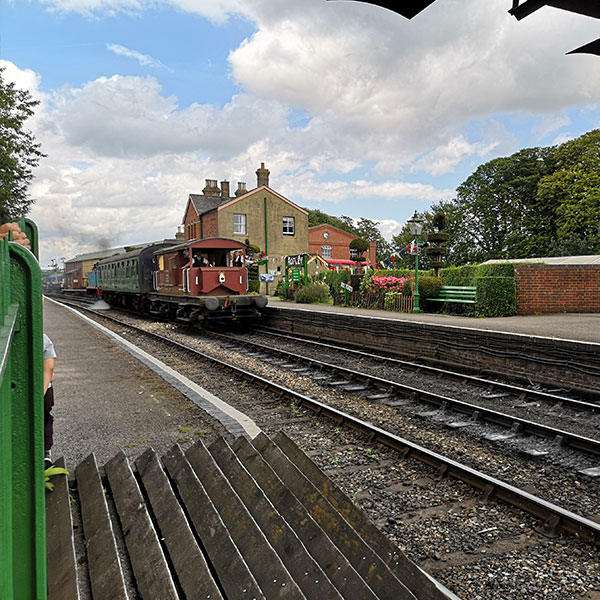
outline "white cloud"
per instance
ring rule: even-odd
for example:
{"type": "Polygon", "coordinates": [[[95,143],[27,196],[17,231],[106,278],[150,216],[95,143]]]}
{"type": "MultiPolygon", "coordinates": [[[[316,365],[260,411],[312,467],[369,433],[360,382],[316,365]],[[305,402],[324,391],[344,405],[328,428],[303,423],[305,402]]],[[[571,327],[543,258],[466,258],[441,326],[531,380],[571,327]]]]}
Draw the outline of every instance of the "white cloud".
{"type": "Polygon", "coordinates": [[[143,54],[135,50],[130,49],[118,44],[106,44],[107,49],[117,55],[135,59],[141,66],[159,67],[166,68],[164,64],[160,61],[147,54],[143,54]]]}
{"type": "MultiPolygon", "coordinates": [[[[600,65],[596,57],[564,56],[564,52],[596,37],[597,21],[546,7],[519,23],[506,12],[511,0],[438,0],[412,21],[363,3],[312,0],[42,0],[55,11],[74,11],[92,18],[122,12],[139,13],[168,5],[226,26],[231,15],[241,15],[256,25],[256,33],[229,54],[229,68],[240,91],[222,106],[197,102],[181,109],[177,98],[165,94],[157,77],[124,77],[110,72],[79,87],[69,86],[46,95],[39,93],[40,75],[7,63],[6,75],[43,101],[32,123],[48,157],[41,164],[31,193],[39,199],[31,216],[39,221],[52,256],[102,242],[136,242],[127,236],[165,237],[179,224],[188,193],[201,191],[205,177],[254,182],[254,170],[262,160],[271,169],[273,186],[293,201],[313,207],[332,202],[347,214],[347,201],[356,200],[366,218],[377,202],[392,218],[381,221],[391,233],[404,216],[454,194],[433,184],[404,181],[407,173],[447,174],[475,158],[484,160],[517,150],[519,138],[503,124],[505,115],[539,119],[534,135],[546,136],[569,124],[566,111],[596,104],[600,65]],[[306,115],[302,126],[292,127],[286,119],[293,109],[306,115]]],[[[148,66],[161,65],[151,56],[112,43],[109,50],[148,66]]]]}

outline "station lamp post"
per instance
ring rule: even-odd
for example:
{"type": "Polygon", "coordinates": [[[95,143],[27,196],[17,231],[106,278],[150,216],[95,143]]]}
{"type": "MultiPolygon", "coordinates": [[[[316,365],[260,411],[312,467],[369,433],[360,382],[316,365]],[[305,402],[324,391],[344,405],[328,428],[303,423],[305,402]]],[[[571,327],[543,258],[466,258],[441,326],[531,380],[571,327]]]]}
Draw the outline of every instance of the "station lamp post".
{"type": "Polygon", "coordinates": [[[415,285],[414,304],[413,313],[423,313],[419,306],[419,294],[418,273],[419,251],[419,237],[422,232],[424,220],[419,217],[416,210],[414,214],[407,222],[411,234],[415,236],[415,244],[416,248],[415,261],[415,285]]]}

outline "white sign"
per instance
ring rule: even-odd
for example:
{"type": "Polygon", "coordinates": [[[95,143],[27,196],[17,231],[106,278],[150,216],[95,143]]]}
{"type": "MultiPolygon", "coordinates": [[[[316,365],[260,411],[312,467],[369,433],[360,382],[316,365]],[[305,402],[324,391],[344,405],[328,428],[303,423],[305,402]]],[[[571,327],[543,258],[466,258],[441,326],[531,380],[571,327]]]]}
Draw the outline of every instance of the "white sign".
{"type": "Polygon", "coordinates": [[[344,282],[340,282],[342,283],[340,284],[342,288],[350,292],[354,291],[353,290],[353,288],[351,285],[344,282]]]}

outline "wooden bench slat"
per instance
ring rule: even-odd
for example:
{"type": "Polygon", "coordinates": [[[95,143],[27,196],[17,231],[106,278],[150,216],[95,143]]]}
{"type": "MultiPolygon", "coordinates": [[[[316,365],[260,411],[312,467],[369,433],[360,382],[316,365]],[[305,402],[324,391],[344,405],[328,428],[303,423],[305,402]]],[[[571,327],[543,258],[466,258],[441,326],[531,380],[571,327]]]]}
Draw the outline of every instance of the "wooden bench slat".
{"type": "Polygon", "coordinates": [[[189,524],[155,452],[150,448],[134,461],[145,491],[148,497],[161,534],[164,539],[179,582],[187,598],[222,600],[221,593],[211,574],[205,558],[192,532],[189,524]]]}
{"type": "MultiPolygon", "coordinates": [[[[74,541],[74,534],[68,480],[67,475],[60,475],[50,478],[55,488],[51,491],[46,489],[46,529],[47,551],[47,588],[48,600],[79,600],[80,594],[78,585],[77,566],[74,541]]],[[[65,462],[63,456],[56,461],[54,466],[65,468],[65,462]]]]}
{"type": "Polygon", "coordinates": [[[185,505],[195,530],[218,576],[221,586],[228,598],[253,598],[260,600],[266,599],[245,563],[222,520],[200,481],[178,445],[161,457],[170,477],[175,482],[179,493],[185,505]]]}
{"type": "Polygon", "coordinates": [[[187,450],[186,456],[217,509],[231,536],[266,597],[294,600],[301,600],[305,598],[267,539],[216,464],[201,440],[187,450]]]}
{"type": "Polygon", "coordinates": [[[445,596],[425,574],[368,519],[364,511],[358,509],[342,491],[284,432],[280,431],[274,436],[273,441],[305,476],[310,480],[339,513],[379,555],[395,574],[411,591],[417,598],[431,600],[446,600],[445,596]]]}
{"type": "Polygon", "coordinates": [[[338,518],[338,513],[307,478],[300,472],[267,436],[262,433],[253,439],[253,444],[286,485],[304,506],[348,559],[350,563],[370,587],[380,600],[414,600],[414,596],[406,587],[389,569],[377,554],[367,545],[347,522],[338,518]]]}
{"type": "Polygon", "coordinates": [[[119,515],[132,568],[140,595],[144,598],[159,598],[166,600],[178,600],[178,595],[165,557],[147,509],[146,504],[125,454],[121,451],[110,460],[104,467],[109,481],[113,498],[119,515]]]}
{"type": "Polygon", "coordinates": [[[128,596],[121,565],[118,555],[112,524],[102,484],[95,457],[93,453],[76,467],[76,474],[82,521],[86,542],[88,569],[93,600],[128,600],[128,596]]]}
{"type": "Polygon", "coordinates": [[[326,598],[330,600],[342,599],[340,595],[319,566],[308,552],[294,531],[270,501],[238,459],[229,445],[223,438],[219,438],[209,446],[209,451],[216,462],[261,529],[304,594],[308,598],[326,598]]]}
{"type": "Polygon", "coordinates": [[[302,542],[344,599],[349,600],[377,600],[375,595],[350,564],[348,560],[310,515],[306,509],[283,483],[256,449],[245,438],[239,437],[233,445],[237,457],[258,483],[269,499],[293,528],[302,542]]]}

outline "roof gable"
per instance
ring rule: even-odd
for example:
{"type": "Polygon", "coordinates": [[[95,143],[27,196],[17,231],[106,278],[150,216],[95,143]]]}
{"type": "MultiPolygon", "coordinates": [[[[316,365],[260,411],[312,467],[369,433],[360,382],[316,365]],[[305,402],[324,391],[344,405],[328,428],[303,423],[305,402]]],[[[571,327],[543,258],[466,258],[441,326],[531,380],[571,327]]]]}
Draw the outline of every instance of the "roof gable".
{"type": "MultiPolygon", "coordinates": [[[[188,205],[191,203],[198,216],[200,216],[206,213],[214,210],[224,203],[228,203],[231,198],[224,198],[220,196],[208,196],[196,194],[189,194],[188,205]]],[[[187,206],[184,215],[188,212],[187,206]]]]}
{"type": "Polygon", "coordinates": [[[323,223],[325,224],[320,224],[315,226],[309,227],[309,236],[312,231],[317,231],[325,228],[334,230],[341,233],[349,238],[354,239],[357,237],[356,235],[334,226],[329,224],[323,223]]]}
{"type": "Polygon", "coordinates": [[[274,195],[303,214],[308,215],[308,211],[300,207],[277,192],[273,190],[267,186],[262,186],[244,194],[238,197],[229,199],[216,208],[219,210],[228,207],[241,200],[247,199],[253,195],[262,191],[267,190],[274,195]]]}

